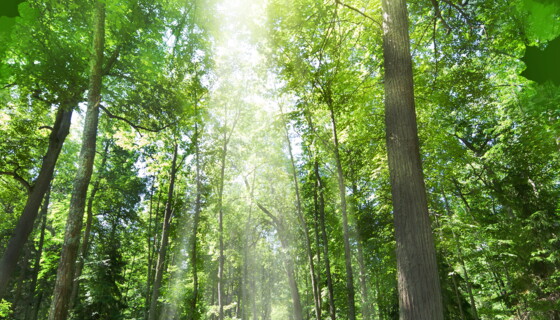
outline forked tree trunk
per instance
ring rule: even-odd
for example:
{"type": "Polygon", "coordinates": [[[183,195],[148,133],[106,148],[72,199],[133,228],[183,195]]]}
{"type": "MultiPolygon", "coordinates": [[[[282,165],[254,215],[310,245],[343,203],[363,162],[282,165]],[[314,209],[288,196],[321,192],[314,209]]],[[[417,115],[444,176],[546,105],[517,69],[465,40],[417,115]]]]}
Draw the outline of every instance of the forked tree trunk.
{"type": "Polygon", "coordinates": [[[103,71],[103,56],[105,37],[105,1],[97,0],[95,6],[95,24],[93,44],[93,54],[91,62],[91,68],[88,95],[88,105],[85,117],[81,151],[80,152],[78,169],[74,183],[69,212],[66,225],[65,238],[61,254],[61,258],[58,269],[53,298],[49,315],[49,320],[65,320],[68,314],[75,266],[79,248],[80,236],[88,187],[91,178],[95,156],[98,121],[103,71]]]}
{"type": "Polygon", "coordinates": [[[49,144],[47,150],[43,159],[39,174],[33,185],[30,189],[26,203],[21,215],[0,261],[0,299],[2,299],[8,291],[9,280],[15,269],[23,248],[31,233],[38,213],[39,208],[52,180],[55,166],[62,148],[64,142],[69,132],[73,110],[78,101],[71,101],[67,104],[61,104],[57,111],[54,124],[49,137],[49,144]]]}
{"type": "Polygon", "coordinates": [[[166,269],[165,266],[169,236],[170,226],[173,209],[173,198],[177,169],[178,144],[174,145],[173,157],[170,175],[170,180],[168,190],[165,210],[160,243],[156,265],[154,281],[152,287],[152,291],[148,316],[148,320],[156,320],[158,312],[158,302],[160,290],[163,278],[163,273],[166,269]]]}
{"type": "Polygon", "coordinates": [[[443,311],[441,293],[436,260],[435,248],[428,211],[427,200],[420,157],[415,110],[412,67],[408,29],[408,15],[405,0],[382,0],[383,18],[383,45],[385,76],[385,116],[387,149],[393,201],[395,228],[400,320],[443,320],[443,311]]]}

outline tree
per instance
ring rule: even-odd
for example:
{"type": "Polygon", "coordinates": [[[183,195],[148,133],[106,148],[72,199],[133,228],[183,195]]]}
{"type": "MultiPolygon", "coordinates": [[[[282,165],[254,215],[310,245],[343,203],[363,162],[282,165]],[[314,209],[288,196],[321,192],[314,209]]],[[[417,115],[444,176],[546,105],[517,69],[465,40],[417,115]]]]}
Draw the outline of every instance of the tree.
{"type": "Polygon", "coordinates": [[[385,116],[387,149],[391,179],[392,198],[395,221],[395,235],[397,242],[397,263],[399,290],[400,319],[443,319],[443,310],[433,236],[431,231],[425,187],[421,164],[415,112],[412,65],[409,46],[408,17],[405,0],[391,1],[383,0],[383,50],[385,73],[385,116]]]}
{"type": "Polygon", "coordinates": [[[105,3],[97,1],[95,7],[95,23],[93,43],[93,54],[91,60],[90,80],[88,92],[88,107],[86,113],[82,142],[79,161],[80,165],[75,179],[66,227],[65,238],[59,266],[57,273],[57,279],[54,292],[54,296],[49,315],[49,320],[66,319],[68,314],[74,278],[75,264],[79,248],[79,243],[87,192],[93,169],[93,162],[95,157],[99,112],[101,100],[101,91],[103,72],[103,62],[105,42],[105,3]]]}

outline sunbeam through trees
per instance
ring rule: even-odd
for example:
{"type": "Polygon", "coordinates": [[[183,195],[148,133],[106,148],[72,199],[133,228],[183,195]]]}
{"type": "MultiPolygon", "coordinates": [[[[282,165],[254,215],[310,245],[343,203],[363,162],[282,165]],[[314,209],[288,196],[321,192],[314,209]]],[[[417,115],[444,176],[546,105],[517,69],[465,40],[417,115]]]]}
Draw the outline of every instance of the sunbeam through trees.
{"type": "Polygon", "coordinates": [[[560,4],[550,0],[6,0],[0,11],[0,319],[103,320],[392,320],[560,320],[560,89],[554,55],[560,36],[560,4]]]}

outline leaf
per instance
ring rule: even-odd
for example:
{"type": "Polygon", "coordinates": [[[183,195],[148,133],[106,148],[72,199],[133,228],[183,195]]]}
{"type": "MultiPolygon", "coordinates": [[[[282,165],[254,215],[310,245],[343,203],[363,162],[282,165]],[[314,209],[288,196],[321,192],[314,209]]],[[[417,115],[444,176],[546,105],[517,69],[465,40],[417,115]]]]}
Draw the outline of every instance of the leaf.
{"type": "Polygon", "coordinates": [[[531,46],[526,48],[525,56],[521,60],[526,63],[527,68],[520,74],[523,76],[540,84],[550,81],[560,86],[560,66],[557,62],[558,57],[560,57],[560,37],[557,38],[549,42],[547,46],[544,50],[541,50],[537,47],[531,46]]]}
{"type": "Polygon", "coordinates": [[[2,0],[0,3],[0,16],[11,17],[15,17],[19,15],[18,12],[18,5],[24,1],[25,0],[2,0]]]}

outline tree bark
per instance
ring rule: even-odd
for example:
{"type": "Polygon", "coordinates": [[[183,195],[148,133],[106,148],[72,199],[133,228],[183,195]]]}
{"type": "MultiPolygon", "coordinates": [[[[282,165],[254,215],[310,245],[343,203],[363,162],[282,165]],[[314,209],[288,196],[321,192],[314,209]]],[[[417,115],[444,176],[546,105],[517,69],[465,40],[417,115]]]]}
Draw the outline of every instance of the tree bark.
{"type": "Polygon", "coordinates": [[[176,143],[174,147],[170,178],[166,203],[164,218],[162,229],[161,239],[156,266],[154,282],[153,281],[152,292],[148,317],[149,320],[157,320],[158,299],[163,277],[164,267],[169,239],[169,231],[173,209],[173,198],[177,168],[178,145],[176,143]]]}
{"type": "Polygon", "coordinates": [[[97,193],[102,175],[103,170],[104,170],[108,155],[108,150],[110,143],[107,141],[104,149],[103,156],[98,172],[98,176],[94,184],[91,192],[87,200],[87,210],[86,224],[83,236],[82,243],[77,264],[76,265],[75,273],[70,302],[70,309],[74,308],[79,293],[80,279],[85,261],[89,250],[89,243],[93,218],[93,202],[97,193]]]}
{"type": "Polygon", "coordinates": [[[88,93],[88,105],[85,117],[81,151],[80,151],[78,171],[74,183],[69,212],[66,224],[65,238],[61,254],[61,258],[57,273],[53,299],[49,315],[49,320],[65,320],[68,314],[75,266],[79,248],[80,236],[82,225],[87,192],[92,173],[95,155],[98,123],[103,71],[103,56],[105,37],[105,1],[97,0],[95,7],[95,26],[93,44],[93,52],[88,93]]]}
{"type": "Polygon", "coordinates": [[[10,278],[15,269],[23,248],[31,233],[38,213],[39,208],[53,178],[54,169],[65,140],[69,132],[73,110],[73,107],[77,104],[77,100],[61,104],[57,111],[54,124],[49,137],[49,144],[42,163],[38,176],[30,190],[25,206],[2,257],[0,261],[0,300],[4,297],[7,292],[10,278]]]}
{"type": "Polygon", "coordinates": [[[405,0],[382,0],[383,18],[383,45],[385,76],[385,116],[387,149],[393,201],[395,230],[400,318],[402,320],[443,320],[443,310],[440,286],[437,268],[435,249],[428,211],[426,194],[420,157],[416,120],[413,84],[412,63],[408,30],[408,15],[405,0]]]}

